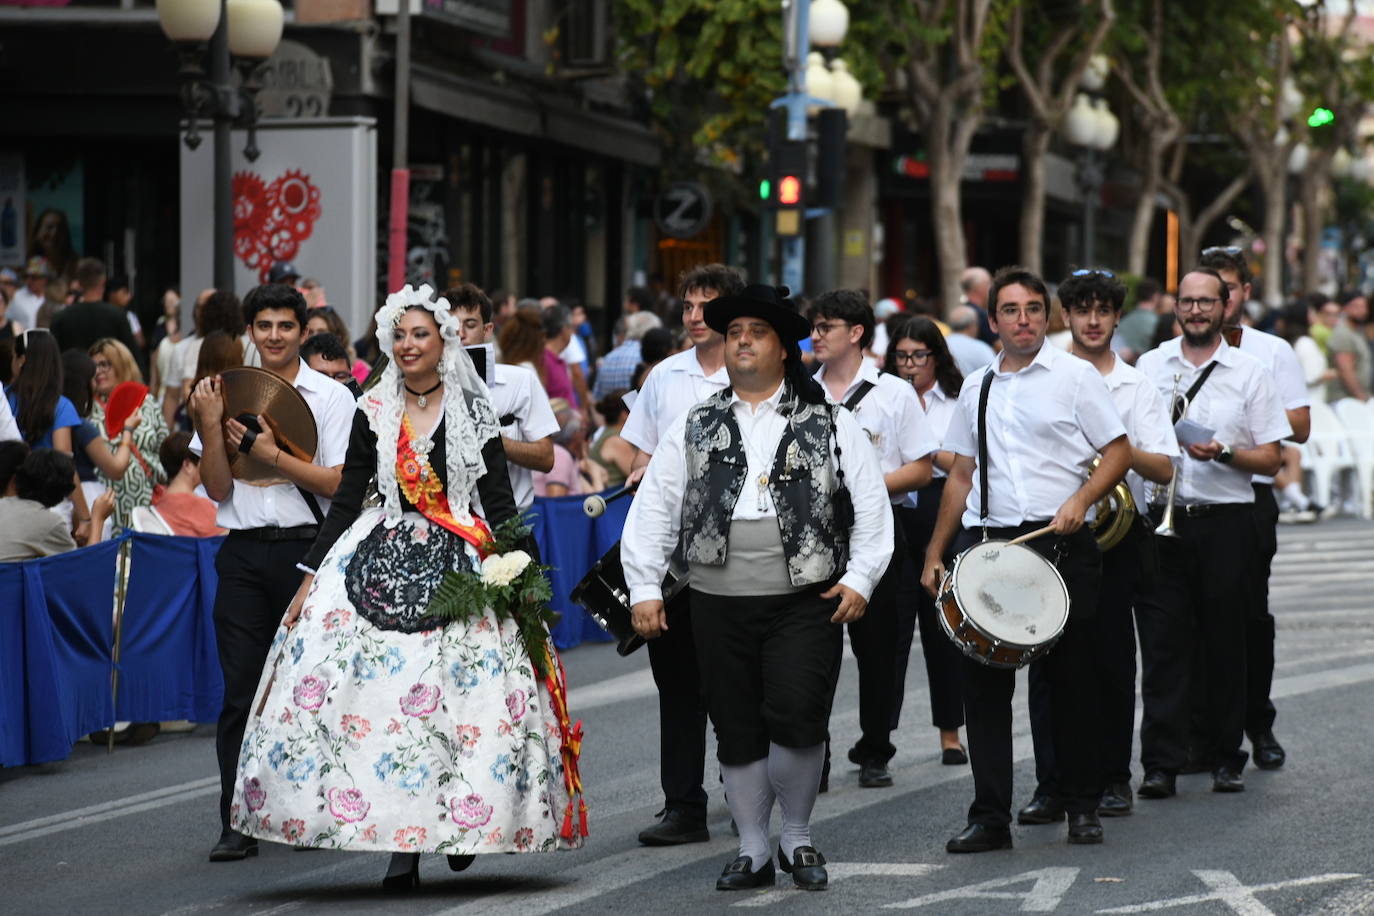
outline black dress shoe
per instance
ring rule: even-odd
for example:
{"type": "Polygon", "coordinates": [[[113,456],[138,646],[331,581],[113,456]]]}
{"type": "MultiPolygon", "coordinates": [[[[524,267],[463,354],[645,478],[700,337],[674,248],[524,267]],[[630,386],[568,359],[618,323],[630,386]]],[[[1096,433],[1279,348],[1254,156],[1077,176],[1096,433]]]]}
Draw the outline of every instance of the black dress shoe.
{"type": "Polygon", "coordinates": [[[410,891],[419,886],[419,853],[393,853],[389,862],[388,870],[382,881],[382,888],[388,892],[403,892],[410,891]]]}
{"type": "Polygon", "coordinates": [[[959,834],[947,842],[946,849],[948,853],[975,853],[1012,848],[1012,839],[1009,827],[996,827],[979,824],[970,824],[959,834]]]}
{"type": "Polygon", "coordinates": [[[1098,815],[1104,817],[1118,817],[1131,815],[1133,808],[1133,798],[1131,788],[1128,782],[1109,784],[1101,797],[1097,810],[1098,815]]]}
{"type": "Polygon", "coordinates": [[[467,855],[446,855],[448,864],[451,870],[455,872],[462,872],[471,866],[475,860],[476,854],[469,854],[467,855]]]}
{"type": "Polygon", "coordinates": [[[957,748],[946,748],[942,750],[941,761],[942,765],[966,765],[968,762],[968,757],[965,749],[961,746],[957,748]]]}
{"type": "Polygon", "coordinates": [[[774,885],[776,881],[776,874],[771,857],[757,870],[752,870],[752,860],[749,856],[741,855],[727,865],[716,883],[716,890],[747,890],[755,888],[774,885]]]}
{"type": "Polygon", "coordinates": [[[779,845],[777,861],[783,872],[791,874],[796,887],[805,890],[824,890],[828,884],[828,874],[825,868],[826,858],[812,846],[799,846],[794,851],[792,860],[790,862],[779,845]]]}
{"type": "Polygon", "coordinates": [[[1241,773],[1237,770],[1226,767],[1220,767],[1213,772],[1213,782],[1212,791],[1217,792],[1228,793],[1243,792],[1245,787],[1241,773]]]}
{"type": "Polygon", "coordinates": [[[709,841],[709,833],[703,816],[699,818],[677,809],[666,809],[659,823],[642,831],[638,837],[639,843],[649,846],[668,846],[709,841]]]}
{"type": "Polygon", "coordinates": [[[864,788],[891,787],[893,783],[893,779],[885,764],[875,761],[867,761],[860,766],[859,785],[864,788]]]}
{"type": "Polygon", "coordinates": [[[213,862],[236,861],[258,854],[258,841],[230,829],[224,829],[218,841],[209,854],[209,861],[213,862]]]}
{"type": "Polygon", "coordinates": [[[1286,753],[1274,736],[1271,730],[1266,730],[1263,734],[1251,737],[1252,755],[1255,764],[1258,768],[1266,770],[1274,770],[1282,767],[1286,760],[1286,753]]]}
{"type": "Polygon", "coordinates": [[[1160,799],[1172,797],[1176,794],[1176,778],[1174,774],[1161,770],[1154,770],[1146,773],[1136,793],[1138,797],[1148,799],[1160,799]]]}
{"type": "Polygon", "coordinates": [[[1093,812],[1073,814],[1068,815],[1068,829],[1067,842],[1071,844],[1099,844],[1103,842],[1103,834],[1102,827],[1097,814],[1093,812]]]}
{"type": "Polygon", "coordinates": [[[1044,825],[1058,822],[1065,818],[1065,810],[1063,805],[1051,796],[1043,794],[1036,794],[1029,803],[1019,811],[1017,817],[1018,823],[1025,825],[1044,825]]]}

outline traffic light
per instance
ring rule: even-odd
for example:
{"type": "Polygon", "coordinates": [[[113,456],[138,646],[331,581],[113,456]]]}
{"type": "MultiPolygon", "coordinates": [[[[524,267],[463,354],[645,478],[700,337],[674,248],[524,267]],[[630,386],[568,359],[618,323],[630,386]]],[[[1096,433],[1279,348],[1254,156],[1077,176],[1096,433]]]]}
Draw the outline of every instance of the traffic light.
{"type": "Polygon", "coordinates": [[[771,206],[776,209],[775,230],[779,236],[800,236],[804,230],[806,203],[806,186],[808,157],[806,142],[781,139],[774,143],[771,150],[769,167],[772,193],[771,206]]]}
{"type": "Polygon", "coordinates": [[[1335,115],[1333,111],[1325,107],[1317,107],[1307,119],[1307,123],[1310,128],[1316,128],[1331,124],[1335,121],[1335,115]]]}

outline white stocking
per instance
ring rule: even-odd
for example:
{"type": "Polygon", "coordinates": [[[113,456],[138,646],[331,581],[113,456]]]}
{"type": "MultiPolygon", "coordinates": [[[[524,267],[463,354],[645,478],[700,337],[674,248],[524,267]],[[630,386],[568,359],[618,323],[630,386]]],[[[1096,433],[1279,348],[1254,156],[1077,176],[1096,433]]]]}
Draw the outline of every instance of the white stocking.
{"type": "Polygon", "coordinates": [[[768,776],[779,803],[783,821],[780,836],[780,844],[785,855],[791,860],[797,847],[812,845],[809,823],[813,808],[819,792],[819,783],[824,761],[825,743],[820,743],[808,748],[799,749],[787,748],[774,743],[770,747],[767,763],[768,776]]]}
{"type": "Polygon", "coordinates": [[[751,857],[754,872],[762,867],[772,856],[769,840],[769,827],[775,792],[770,781],[770,759],[761,759],[744,765],[720,765],[730,810],[739,832],[740,854],[751,857]]]}

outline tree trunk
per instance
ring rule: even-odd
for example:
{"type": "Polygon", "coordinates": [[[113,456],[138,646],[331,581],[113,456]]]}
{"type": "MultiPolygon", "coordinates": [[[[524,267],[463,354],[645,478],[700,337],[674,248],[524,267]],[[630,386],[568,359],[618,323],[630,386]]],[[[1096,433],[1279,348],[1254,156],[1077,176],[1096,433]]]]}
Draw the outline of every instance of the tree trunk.
{"type": "Polygon", "coordinates": [[[967,253],[962,221],[961,192],[962,175],[966,154],[956,154],[947,149],[939,149],[933,143],[929,151],[932,201],[932,216],[940,274],[941,296],[945,316],[949,317],[960,303],[961,287],[961,276],[967,265],[967,253]]]}
{"type": "Polygon", "coordinates": [[[1321,290],[1321,243],[1324,224],[1321,202],[1321,188],[1330,182],[1330,159],[1323,151],[1315,150],[1309,156],[1307,167],[1301,178],[1299,188],[1299,200],[1303,221],[1303,254],[1301,278],[1301,289],[1306,292],[1317,292],[1321,290]]]}
{"type": "Polygon", "coordinates": [[[1051,137],[1050,128],[1037,119],[1032,119],[1024,134],[1022,163],[1024,188],[1020,225],[1020,264],[1038,274],[1042,271],[1043,242],[1046,202],[1046,186],[1045,161],[1051,137]]]}
{"type": "Polygon", "coordinates": [[[1285,263],[1284,228],[1287,193],[1286,183],[1287,179],[1286,157],[1273,156],[1273,161],[1261,164],[1261,184],[1264,200],[1262,235],[1265,245],[1265,256],[1261,300],[1268,308],[1278,308],[1283,302],[1283,274],[1285,263]]]}
{"type": "Polygon", "coordinates": [[[1141,277],[1145,272],[1149,249],[1150,233],[1153,225],[1157,194],[1161,183],[1161,159],[1163,152],[1157,139],[1157,131],[1150,129],[1147,143],[1144,170],[1138,192],[1128,243],[1127,272],[1141,277]]]}

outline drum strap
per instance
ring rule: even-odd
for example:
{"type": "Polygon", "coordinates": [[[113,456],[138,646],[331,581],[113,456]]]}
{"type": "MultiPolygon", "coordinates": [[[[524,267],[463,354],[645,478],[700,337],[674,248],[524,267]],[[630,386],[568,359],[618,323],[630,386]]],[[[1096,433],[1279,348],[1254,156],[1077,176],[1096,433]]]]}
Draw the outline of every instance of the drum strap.
{"type": "Polygon", "coordinates": [[[988,455],[986,435],[986,416],[988,399],[994,374],[990,366],[981,383],[978,408],[978,456],[980,499],[980,521],[983,532],[983,539],[987,541],[987,534],[989,511],[988,455]]]}

